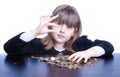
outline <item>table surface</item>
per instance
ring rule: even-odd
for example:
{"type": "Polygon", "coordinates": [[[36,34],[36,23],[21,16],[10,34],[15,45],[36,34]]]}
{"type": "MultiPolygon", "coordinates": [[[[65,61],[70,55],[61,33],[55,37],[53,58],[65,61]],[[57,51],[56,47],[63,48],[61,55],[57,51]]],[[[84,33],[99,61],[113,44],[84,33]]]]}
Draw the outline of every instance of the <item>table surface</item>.
{"type": "Polygon", "coordinates": [[[15,56],[17,57],[11,57],[4,55],[0,55],[0,76],[3,77],[120,77],[119,74],[120,76],[120,54],[113,54],[113,57],[112,57],[108,59],[103,59],[101,58],[96,61],[96,62],[91,65],[85,64],[81,64],[80,67],[82,68],[77,69],[73,69],[61,68],[57,66],[48,64],[44,62],[40,62],[37,60],[29,58],[30,57],[24,58],[26,57],[22,58],[15,56]]]}

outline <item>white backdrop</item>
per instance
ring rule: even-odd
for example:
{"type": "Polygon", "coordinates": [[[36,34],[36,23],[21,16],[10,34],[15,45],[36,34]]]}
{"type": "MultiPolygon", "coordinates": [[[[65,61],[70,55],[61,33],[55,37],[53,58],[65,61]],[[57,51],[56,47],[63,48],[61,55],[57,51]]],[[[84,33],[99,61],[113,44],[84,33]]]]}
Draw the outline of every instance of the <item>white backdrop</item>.
{"type": "Polygon", "coordinates": [[[0,54],[6,54],[3,49],[3,45],[6,41],[19,33],[24,31],[28,31],[33,29],[36,28],[39,23],[39,20],[40,16],[45,15],[51,14],[51,13],[55,8],[57,6],[63,4],[69,4],[75,6],[78,11],[80,15],[82,23],[83,28],[82,35],[88,35],[91,40],[99,39],[104,40],[106,40],[110,42],[114,45],[115,49],[114,53],[115,52],[116,53],[120,52],[120,43],[119,38],[120,38],[118,33],[120,33],[119,27],[120,25],[120,4],[119,0],[0,0],[0,54]]]}

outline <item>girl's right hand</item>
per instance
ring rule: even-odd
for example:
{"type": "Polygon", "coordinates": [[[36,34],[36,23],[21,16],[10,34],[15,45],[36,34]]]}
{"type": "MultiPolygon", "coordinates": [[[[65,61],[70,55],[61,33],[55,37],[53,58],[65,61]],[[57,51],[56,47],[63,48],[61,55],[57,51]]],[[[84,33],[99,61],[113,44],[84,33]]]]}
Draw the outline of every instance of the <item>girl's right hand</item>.
{"type": "Polygon", "coordinates": [[[51,17],[51,15],[47,16],[42,16],[40,19],[40,23],[37,28],[32,31],[32,33],[35,37],[36,36],[47,33],[54,32],[58,31],[59,28],[57,24],[53,23],[51,23],[51,21],[59,17],[59,15],[58,15],[51,17]],[[51,29],[48,27],[52,27],[52,29],[51,29]]]}

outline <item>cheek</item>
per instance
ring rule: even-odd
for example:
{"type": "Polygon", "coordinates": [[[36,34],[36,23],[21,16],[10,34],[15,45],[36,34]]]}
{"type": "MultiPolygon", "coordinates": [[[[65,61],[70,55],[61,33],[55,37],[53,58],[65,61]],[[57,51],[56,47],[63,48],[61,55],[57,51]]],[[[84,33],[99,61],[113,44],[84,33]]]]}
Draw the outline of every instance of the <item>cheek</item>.
{"type": "Polygon", "coordinates": [[[67,32],[67,36],[69,39],[74,36],[74,32],[67,32]]]}
{"type": "Polygon", "coordinates": [[[55,37],[56,35],[56,33],[51,33],[52,37],[55,37]]]}
{"type": "Polygon", "coordinates": [[[72,31],[68,31],[66,32],[68,36],[69,35],[70,37],[74,36],[74,30],[70,30],[72,31]]]}

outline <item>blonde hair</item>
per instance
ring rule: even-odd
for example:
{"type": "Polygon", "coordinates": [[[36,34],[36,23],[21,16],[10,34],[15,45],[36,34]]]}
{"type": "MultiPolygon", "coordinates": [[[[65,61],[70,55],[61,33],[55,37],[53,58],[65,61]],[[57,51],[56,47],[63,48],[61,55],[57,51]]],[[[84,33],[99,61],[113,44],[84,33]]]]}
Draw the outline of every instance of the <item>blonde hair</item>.
{"type": "MultiPolygon", "coordinates": [[[[54,10],[52,14],[53,14],[53,16],[59,15],[59,17],[51,22],[57,22],[59,24],[65,24],[70,28],[74,27],[72,28],[76,29],[74,31],[74,36],[72,37],[71,38],[68,42],[65,43],[64,47],[69,51],[74,52],[74,50],[72,48],[72,44],[80,35],[82,30],[81,21],[78,13],[76,9],[73,7],[69,5],[61,5],[59,6],[54,10]]],[[[42,42],[45,46],[46,51],[47,50],[51,49],[54,45],[54,41],[51,35],[51,33],[48,33],[48,36],[43,39],[42,38],[42,42]]]]}

